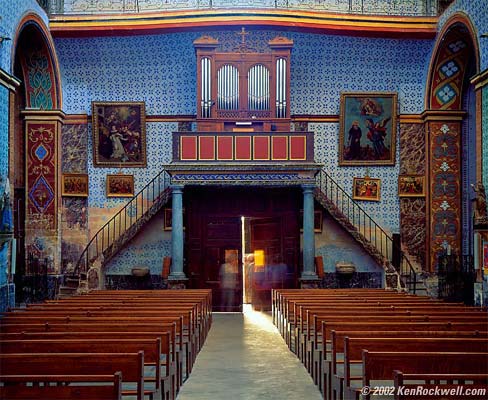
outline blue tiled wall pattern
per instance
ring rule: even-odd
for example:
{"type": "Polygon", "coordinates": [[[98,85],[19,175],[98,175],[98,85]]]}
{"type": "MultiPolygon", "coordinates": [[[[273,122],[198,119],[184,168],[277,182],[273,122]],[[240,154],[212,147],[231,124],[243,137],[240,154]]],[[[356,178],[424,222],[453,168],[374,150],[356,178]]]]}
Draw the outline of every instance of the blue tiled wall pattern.
{"type": "MultiPolygon", "coordinates": [[[[0,26],[3,30],[1,33],[12,39],[14,39],[16,31],[21,18],[29,12],[40,15],[45,25],[49,25],[47,16],[36,0],[0,0],[0,15],[2,18],[0,21],[0,26]]],[[[11,64],[11,58],[13,50],[14,42],[13,40],[7,41],[0,46],[0,67],[12,75],[11,64]]]]}
{"type": "Polygon", "coordinates": [[[106,275],[130,275],[133,267],[146,267],[150,269],[151,275],[160,275],[162,271],[162,266],[163,258],[167,256],[171,256],[171,232],[163,231],[163,213],[162,211],[157,214],[129,244],[107,264],[105,271],[106,275]]]}
{"type": "Polygon", "coordinates": [[[315,234],[316,248],[316,256],[323,256],[324,266],[324,272],[328,273],[335,272],[336,263],[340,261],[352,262],[356,267],[357,272],[384,272],[365,251],[365,250],[329,216],[325,214],[323,224],[324,228],[321,234],[315,234]]]}
{"type": "MultiPolygon", "coordinates": [[[[147,114],[196,114],[196,62],[192,41],[204,34],[208,34],[224,43],[223,50],[230,51],[238,42],[236,32],[206,31],[147,36],[70,39],[55,39],[61,67],[65,113],[89,113],[91,101],[146,101],[147,114]]],[[[252,31],[247,39],[250,45],[260,52],[264,49],[268,40],[280,35],[293,39],[295,44],[292,52],[291,75],[291,112],[302,114],[339,114],[340,91],[398,91],[401,113],[419,113],[423,111],[423,99],[430,52],[434,43],[430,40],[407,40],[360,38],[274,31],[252,31]]]]}
{"type": "Polygon", "coordinates": [[[291,73],[291,112],[299,114],[339,114],[340,100],[340,93],[350,91],[389,91],[398,92],[400,113],[421,113],[424,109],[423,102],[429,57],[434,42],[427,40],[406,40],[363,38],[309,34],[293,34],[294,46],[292,54],[291,73]]]}
{"type": "Polygon", "coordinates": [[[438,27],[438,31],[442,30],[445,23],[455,12],[463,12],[468,15],[477,31],[478,42],[480,54],[480,71],[483,71],[488,68],[488,38],[480,38],[480,35],[488,32],[488,1],[484,0],[458,0],[451,4],[439,19],[438,27]]]}
{"type": "Polygon", "coordinates": [[[397,191],[399,168],[399,136],[397,133],[396,158],[396,162],[395,166],[372,166],[368,168],[355,166],[341,167],[338,166],[339,124],[326,124],[309,124],[309,129],[315,132],[315,158],[317,162],[324,164],[324,167],[336,182],[338,182],[347,193],[352,197],[353,177],[363,177],[367,174],[372,178],[377,178],[381,179],[381,199],[379,202],[364,201],[358,201],[361,207],[383,228],[390,232],[399,232],[399,220],[400,206],[397,191]]]}
{"type": "Polygon", "coordinates": [[[9,156],[8,147],[9,139],[8,135],[9,129],[8,130],[9,124],[9,90],[0,84],[0,174],[2,177],[6,177],[8,173],[8,162],[9,156]]]}
{"type": "Polygon", "coordinates": [[[147,168],[126,168],[122,169],[114,168],[95,168],[93,164],[92,137],[91,124],[89,125],[88,134],[88,156],[89,192],[89,207],[111,208],[127,203],[127,198],[106,198],[106,174],[130,174],[134,175],[135,189],[136,194],[154,177],[163,169],[163,165],[171,162],[172,154],[172,132],[177,131],[177,123],[146,123],[147,142],[146,146],[147,156],[147,168]]]}

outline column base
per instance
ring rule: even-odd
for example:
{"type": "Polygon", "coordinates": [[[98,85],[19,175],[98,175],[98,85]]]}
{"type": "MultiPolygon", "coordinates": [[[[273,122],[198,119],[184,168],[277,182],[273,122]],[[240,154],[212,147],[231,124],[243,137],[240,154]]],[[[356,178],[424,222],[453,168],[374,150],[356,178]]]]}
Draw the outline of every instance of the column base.
{"type": "Polygon", "coordinates": [[[168,278],[167,283],[167,288],[170,290],[179,290],[186,289],[188,284],[188,279],[184,276],[180,278],[179,277],[171,276],[171,274],[168,278]]]}
{"type": "Polygon", "coordinates": [[[309,275],[304,277],[299,278],[300,286],[301,289],[313,289],[320,288],[321,284],[321,279],[318,278],[318,276],[309,275]]]}

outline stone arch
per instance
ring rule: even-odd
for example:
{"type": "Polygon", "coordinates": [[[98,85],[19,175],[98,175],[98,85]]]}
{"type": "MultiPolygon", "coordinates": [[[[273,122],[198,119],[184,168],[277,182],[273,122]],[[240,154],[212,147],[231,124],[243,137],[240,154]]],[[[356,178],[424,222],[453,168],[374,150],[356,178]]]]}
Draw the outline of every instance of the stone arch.
{"type": "Polygon", "coordinates": [[[59,65],[54,46],[51,34],[41,18],[38,15],[29,13],[20,21],[13,40],[12,69],[15,74],[16,63],[20,63],[23,81],[23,85],[25,94],[25,106],[31,108],[38,108],[43,110],[58,109],[62,109],[62,95],[59,65]]]}
{"type": "Polygon", "coordinates": [[[27,13],[21,19],[13,36],[11,67],[12,74],[21,80],[21,84],[11,99],[11,128],[9,149],[10,155],[10,175],[14,188],[14,218],[16,218],[17,258],[17,271],[15,278],[17,302],[38,301],[48,296],[48,288],[57,285],[50,279],[56,279],[57,267],[59,263],[59,233],[57,217],[57,207],[60,200],[59,188],[60,166],[60,135],[63,115],[60,110],[62,106],[62,95],[59,65],[55,51],[54,43],[48,28],[40,16],[32,13],[27,13]],[[39,294],[36,298],[31,297],[32,293],[39,294]],[[39,274],[46,279],[38,279],[39,274]]]}
{"type": "Polygon", "coordinates": [[[430,252],[428,259],[428,269],[433,272],[437,263],[438,257],[446,252],[462,256],[463,215],[462,192],[465,182],[463,182],[463,123],[467,114],[463,104],[463,98],[468,91],[471,77],[479,72],[479,50],[475,28],[467,15],[460,12],[450,17],[439,32],[430,63],[426,90],[424,120],[427,133],[428,158],[427,163],[429,190],[427,205],[429,218],[427,222],[427,248],[430,252]]]}

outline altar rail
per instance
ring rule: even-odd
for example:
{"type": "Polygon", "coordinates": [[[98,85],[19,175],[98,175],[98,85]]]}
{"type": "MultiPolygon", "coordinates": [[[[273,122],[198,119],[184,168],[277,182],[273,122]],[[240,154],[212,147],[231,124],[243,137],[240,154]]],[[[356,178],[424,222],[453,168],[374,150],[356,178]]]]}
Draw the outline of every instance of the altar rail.
{"type": "Polygon", "coordinates": [[[176,1],[160,0],[38,0],[39,4],[50,14],[90,14],[113,13],[137,13],[184,10],[229,9],[240,9],[244,8],[261,9],[303,10],[349,14],[419,16],[437,16],[439,9],[439,0],[298,0],[180,0],[176,1]]]}
{"type": "Polygon", "coordinates": [[[285,163],[314,162],[314,138],[312,132],[225,132],[218,133],[209,132],[173,132],[173,162],[212,163],[221,162],[226,163],[230,162],[251,163],[275,162],[281,164],[285,163]]]}

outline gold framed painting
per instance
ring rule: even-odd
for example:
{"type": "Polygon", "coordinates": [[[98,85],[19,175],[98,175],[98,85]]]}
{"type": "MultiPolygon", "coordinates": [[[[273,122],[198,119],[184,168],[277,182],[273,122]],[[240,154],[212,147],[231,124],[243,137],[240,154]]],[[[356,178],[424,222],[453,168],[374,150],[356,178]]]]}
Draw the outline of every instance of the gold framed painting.
{"type": "Polygon", "coordinates": [[[88,174],[66,173],[68,174],[62,174],[62,183],[61,181],[62,189],[61,196],[72,197],[87,197],[89,189],[88,180],[88,174]]]}
{"type": "Polygon", "coordinates": [[[95,167],[146,167],[146,140],[145,117],[145,102],[92,102],[93,159],[95,167]]]}
{"type": "Polygon", "coordinates": [[[359,165],[363,166],[372,165],[395,165],[395,159],[397,120],[397,94],[390,92],[373,92],[369,93],[341,93],[340,110],[339,155],[339,166],[346,166],[359,165]]]}
{"type": "Polygon", "coordinates": [[[353,194],[352,198],[355,200],[380,201],[380,190],[381,180],[379,179],[366,177],[362,178],[355,177],[353,180],[353,194]]]}
{"type": "Polygon", "coordinates": [[[425,197],[425,177],[422,175],[400,175],[398,181],[398,193],[399,197],[425,197]]]}
{"type": "Polygon", "coordinates": [[[107,175],[106,182],[106,193],[107,197],[134,197],[134,175],[127,175],[115,174],[113,175],[107,175]]]}

